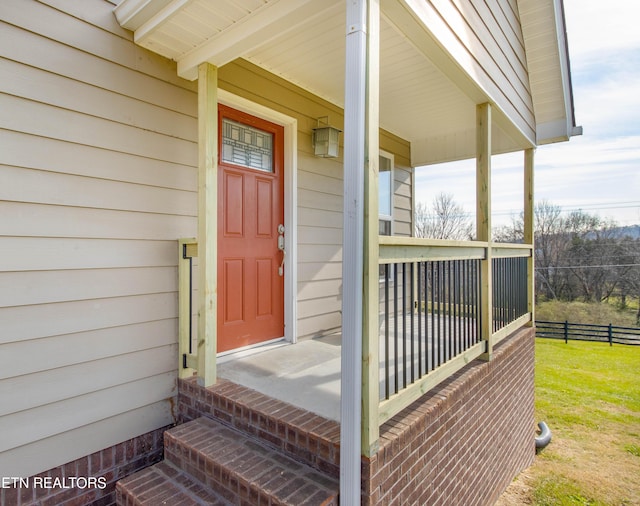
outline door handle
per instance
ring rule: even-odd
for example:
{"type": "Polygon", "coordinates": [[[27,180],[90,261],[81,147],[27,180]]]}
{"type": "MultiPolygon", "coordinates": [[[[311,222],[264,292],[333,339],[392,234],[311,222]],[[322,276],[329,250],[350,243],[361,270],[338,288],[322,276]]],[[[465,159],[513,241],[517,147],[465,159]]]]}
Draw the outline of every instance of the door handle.
{"type": "Polygon", "coordinates": [[[284,266],[286,255],[285,243],[284,236],[285,228],[283,224],[279,224],[278,227],[278,243],[277,241],[278,248],[282,253],[282,260],[278,270],[278,274],[282,277],[284,274],[284,266]]]}
{"type": "Polygon", "coordinates": [[[282,260],[278,270],[279,276],[281,276],[281,278],[284,274],[284,266],[286,255],[286,251],[283,247],[281,250],[282,252],[282,260]]]}

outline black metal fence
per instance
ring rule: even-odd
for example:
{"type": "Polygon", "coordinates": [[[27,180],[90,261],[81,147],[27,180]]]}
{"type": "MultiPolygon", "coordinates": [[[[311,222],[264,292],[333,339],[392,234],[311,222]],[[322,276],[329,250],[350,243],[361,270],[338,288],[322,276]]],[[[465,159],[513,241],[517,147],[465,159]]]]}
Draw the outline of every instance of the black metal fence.
{"type": "Polygon", "coordinates": [[[640,328],[614,326],[613,324],[605,325],[587,324],[571,323],[567,321],[563,322],[556,322],[536,320],[536,337],[563,340],[567,342],[571,340],[599,342],[603,342],[612,344],[640,345],[640,328]]]}

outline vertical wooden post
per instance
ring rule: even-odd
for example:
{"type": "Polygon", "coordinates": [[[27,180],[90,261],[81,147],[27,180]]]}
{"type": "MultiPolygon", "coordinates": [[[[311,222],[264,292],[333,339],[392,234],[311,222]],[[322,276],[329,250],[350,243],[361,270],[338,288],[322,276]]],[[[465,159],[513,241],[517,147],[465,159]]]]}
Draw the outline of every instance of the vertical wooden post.
{"type": "Polygon", "coordinates": [[[528,311],[531,315],[531,321],[529,326],[535,325],[535,276],[534,217],[534,157],[535,149],[531,148],[524,151],[524,243],[532,246],[531,255],[527,261],[528,299],[527,303],[528,307],[528,311]]]}
{"type": "Polygon", "coordinates": [[[476,237],[478,241],[487,242],[486,257],[481,262],[481,338],[486,341],[485,353],[480,357],[486,360],[491,360],[492,356],[493,312],[492,264],[491,229],[491,106],[488,102],[477,106],[476,117],[476,199],[477,203],[476,216],[476,237]]]}
{"type": "Polygon", "coordinates": [[[370,456],[378,450],[379,428],[378,416],[379,398],[379,256],[379,73],[380,15],[379,0],[369,0],[367,31],[367,66],[366,113],[367,119],[365,143],[365,190],[364,197],[365,205],[364,212],[364,269],[362,377],[362,423],[361,446],[363,455],[370,456]]]}
{"type": "Polygon", "coordinates": [[[205,387],[214,384],[216,380],[217,318],[217,196],[218,130],[217,67],[204,62],[198,68],[198,139],[199,161],[198,184],[198,250],[199,268],[197,366],[198,383],[205,387]]]}

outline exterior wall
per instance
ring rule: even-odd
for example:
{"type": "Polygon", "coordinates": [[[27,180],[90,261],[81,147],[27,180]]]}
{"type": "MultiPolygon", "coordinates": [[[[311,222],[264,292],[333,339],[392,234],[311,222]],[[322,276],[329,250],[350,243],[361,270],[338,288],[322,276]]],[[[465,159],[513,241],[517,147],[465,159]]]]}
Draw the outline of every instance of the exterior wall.
{"type": "Polygon", "coordinates": [[[175,65],[134,45],[131,34],[118,26],[112,12],[113,4],[104,0],[62,1],[5,0],[0,8],[0,173],[0,322],[0,476],[30,476],[173,423],[173,404],[176,394],[177,314],[176,238],[195,235],[197,202],[197,97],[194,84],[176,78],[175,65]]]}
{"type": "Polygon", "coordinates": [[[77,506],[90,504],[94,506],[108,506],[116,504],[115,484],[120,479],[162,460],[163,452],[163,435],[165,428],[161,428],[75,460],[28,478],[26,482],[0,488],[0,506],[77,506]],[[96,478],[91,482],[77,480],[82,485],[75,487],[70,487],[73,478],[96,478]]]}
{"type": "MultiPolygon", "coordinates": [[[[298,127],[297,191],[298,283],[298,337],[323,335],[337,331],[341,324],[342,250],[343,158],[324,159],[313,156],[311,136],[317,117],[329,116],[330,124],[341,129],[344,121],[342,109],[244,60],[238,60],[219,69],[219,87],[296,119],[298,127]]],[[[395,164],[394,232],[398,235],[412,235],[412,199],[409,143],[387,132],[381,131],[380,148],[394,154],[395,164]]]]}
{"type": "Polygon", "coordinates": [[[532,463],[535,455],[534,394],[534,328],[526,328],[497,345],[492,362],[474,361],[390,420],[381,427],[380,449],[370,460],[363,459],[362,505],[435,504],[492,505],[516,475],[532,463]]]}
{"type": "MultiPolygon", "coordinates": [[[[30,476],[172,423],[176,388],[177,320],[176,239],[197,235],[197,85],[177,78],[174,64],[134,45],[131,33],[117,26],[110,1],[96,0],[72,3],[61,0],[5,0],[0,11],[0,213],[3,219],[0,231],[0,319],[4,328],[0,336],[0,476],[30,476]]],[[[342,160],[321,160],[311,155],[311,132],[317,117],[329,115],[333,125],[342,126],[342,109],[241,60],[220,70],[220,87],[298,119],[298,235],[299,239],[298,336],[319,335],[340,327],[342,210],[342,160]]],[[[408,142],[382,131],[381,148],[395,154],[396,170],[396,232],[410,236],[411,183],[408,142]]]]}
{"type": "Polygon", "coordinates": [[[405,166],[399,165],[396,161],[396,166],[394,170],[394,189],[393,216],[394,220],[393,227],[393,235],[410,237],[414,235],[413,204],[412,171],[405,166]]]}
{"type": "Polygon", "coordinates": [[[481,0],[468,1],[458,0],[449,0],[440,2],[429,1],[417,9],[429,20],[428,27],[445,47],[470,75],[474,75],[478,82],[523,132],[531,138],[535,140],[535,121],[528,77],[524,43],[516,0],[499,0],[495,1],[481,0]]]}

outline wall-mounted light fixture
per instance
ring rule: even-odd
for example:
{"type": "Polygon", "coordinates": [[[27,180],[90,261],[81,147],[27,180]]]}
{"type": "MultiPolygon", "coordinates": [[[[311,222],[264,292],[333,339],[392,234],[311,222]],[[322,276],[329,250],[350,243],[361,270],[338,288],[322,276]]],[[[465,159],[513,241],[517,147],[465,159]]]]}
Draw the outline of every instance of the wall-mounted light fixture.
{"type": "Polygon", "coordinates": [[[339,134],[341,130],[330,126],[328,120],[328,116],[317,118],[317,127],[313,129],[312,138],[313,149],[316,156],[330,158],[338,156],[339,150],[339,134]]]}

